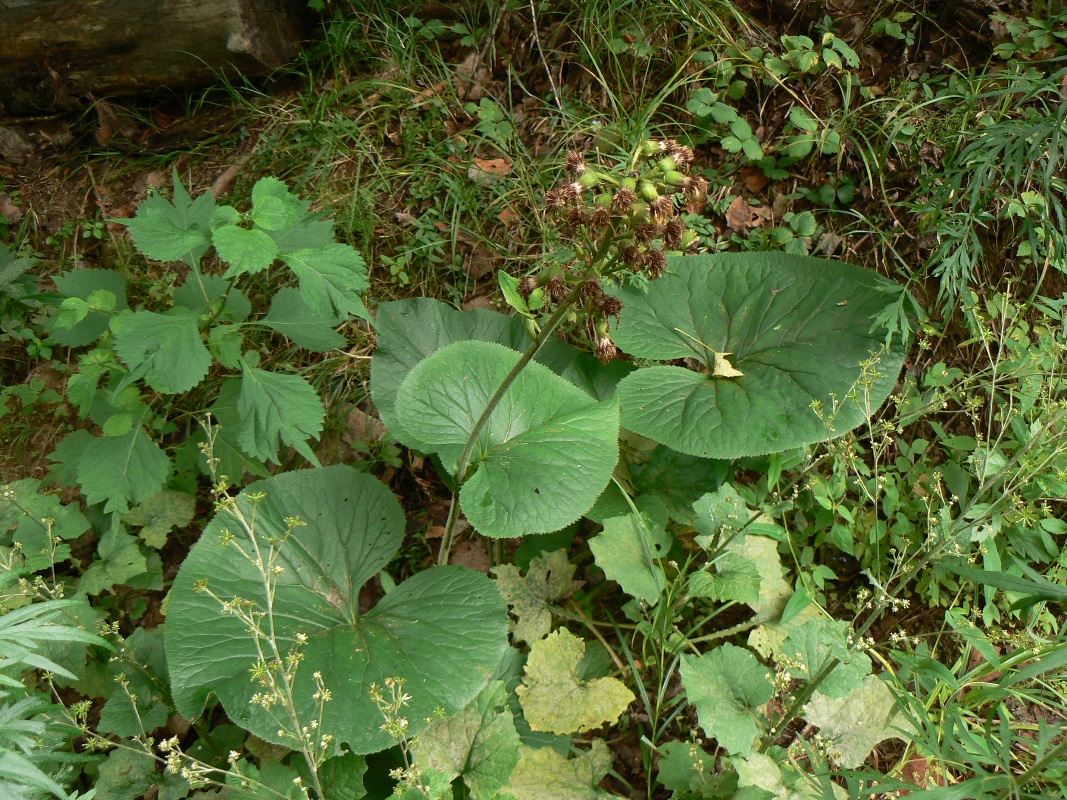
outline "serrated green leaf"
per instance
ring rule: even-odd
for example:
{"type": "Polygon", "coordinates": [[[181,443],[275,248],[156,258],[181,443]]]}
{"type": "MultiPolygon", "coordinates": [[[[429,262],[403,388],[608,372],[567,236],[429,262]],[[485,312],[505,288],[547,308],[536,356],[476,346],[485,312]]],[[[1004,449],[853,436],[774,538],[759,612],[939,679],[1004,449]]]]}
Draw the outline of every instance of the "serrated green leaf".
{"type": "Polygon", "coordinates": [[[138,249],[149,258],[159,261],[171,261],[184,260],[194,263],[210,248],[210,221],[215,209],[215,202],[210,193],[206,191],[193,202],[175,171],[174,178],[174,201],[169,201],[158,193],[150,195],[138,206],[135,218],[110,220],[127,226],[138,249]]]}
{"type": "Polygon", "coordinates": [[[155,785],[155,760],[151,755],[129,747],[120,747],[110,752],[100,765],[98,776],[93,785],[98,797],[110,800],[137,800],[155,785]]]}
{"type": "Polygon", "coordinates": [[[220,257],[229,265],[222,277],[230,279],[243,274],[254,274],[268,268],[278,257],[277,245],[272,237],[264,230],[244,228],[235,224],[228,224],[214,228],[212,235],[212,241],[220,257]]]}
{"type": "Polygon", "coordinates": [[[705,493],[692,503],[689,517],[698,534],[695,542],[705,549],[712,549],[720,540],[735,536],[745,529],[754,514],[746,505],[735,489],[727,482],[712,492],[705,493]]]}
{"type": "Polygon", "coordinates": [[[847,622],[822,618],[809,620],[790,631],[778,654],[799,665],[789,670],[792,677],[809,681],[832,657],[841,661],[818,686],[818,691],[833,699],[847,695],[862,686],[865,678],[871,672],[871,662],[867,654],[848,647],[849,626],[847,622]]]}
{"type": "Polygon", "coordinates": [[[765,730],[766,717],[758,708],[770,701],[774,694],[771,680],[773,673],[761,664],[752,653],[727,642],[708,653],[700,656],[683,655],[680,670],[681,678],[689,702],[696,708],[701,727],[707,735],[716,738],[720,745],[736,755],[745,755],[751,753],[758,738],[765,730]]]}
{"type": "Polygon", "coordinates": [[[195,512],[195,497],[188,493],[171,490],[163,490],[132,509],[122,518],[126,524],[141,527],[140,536],[148,545],[157,549],[162,548],[166,543],[168,534],[174,527],[184,527],[190,524],[195,512]]]}
{"type": "MultiPolygon", "coordinates": [[[[475,470],[461,487],[460,502],[468,521],[481,533],[494,538],[553,532],[571,523],[591,507],[606,486],[618,458],[618,406],[612,401],[599,403],[540,364],[529,364],[510,386],[479,437],[472,465],[475,470]]],[[[492,396],[519,359],[521,354],[500,345],[473,341],[451,344],[418,364],[401,385],[395,408],[407,444],[427,452],[438,452],[447,469],[453,470],[472,429],[492,396]]]]}
{"type": "Polygon", "coordinates": [[[715,561],[715,573],[705,571],[693,573],[689,578],[688,591],[691,596],[723,601],[732,600],[752,605],[758,603],[761,581],[759,571],[755,563],[733,552],[725,552],[715,561]]]}
{"type": "Polygon", "coordinates": [[[665,576],[659,561],[667,552],[671,543],[671,537],[662,526],[643,515],[630,515],[605,519],[603,532],[588,541],[597,564],[608,578],[618,583],[627,594],[653,606],[657,603],[666,584],[665,576]]]}
{"type": "Polygon", "coordinates": [[[175,289],[173,299],[175,306],[186,308],[199,317],[212,313],[214,305],[226,297],[219,319],[238,323],[247,319],[251,311],[251,305],[247,297],[228,280],[219,276],[206,275],[197,270],[191,272],[182,285],[175,289]]]}
{"type": "MultiPolygon", "coordinates": [[[[116,299],[115,311],[119,312],[128,308],[126,293],[126,280],[121,274],[113,270],[93,269],[76,269],[53,278],[59,292],[66,298],[75,298],[85,301],[95,292],[102,290],[112,293],[116,299]]],[[[89,311],[84,318],[68,330],[51,329],[50,334],[51,339],[58,344],[68,347],[78,347],[86,345],[98,339],[108,328],[110,317],[97,311],[89,311]]]]}
{"type": "MultiPolygon", "coordinates": [[[[225,476],[232,483],[241,483],[246,470],[251,474],[262,478],[270,475],[263,462],[250,456],[242,450],[238,438],[245,420],[238,407],[242,384],[240,378],[231,378],[223,381],[215,400],[208,409],[213,419],[211,450],[213,457],[217,459],[215,474],[220,477],[225,476]]],[[[201,470],[207,477],[213,475],[202,453],[200,459],[201,470]]],[[[208,444],[206,434],[201,429],[195,437],[204,444],[208,444]]]]}
{"type": "Polygon", "coordinates": [[[349,245],[334,243],[323,247],[299,250],[283,253],[281,258],[298,277],[300,290],[306,303],[321,315],[332,320],[340,320],[352,315],[373,322],[361,298],[369,286],[365,262],[359,252],[349,245]]]}
{"type": "Polygon", "coordinates": [[[614,723],[636,697],[619,679],[607,677],[586,681],[579,676],[578,665],[585,653],[585,642],[565,629],[560,629],[533,644],[527,661],[523,683],[516,691],[522,705],[524,717],[533,730],[567,734],[586,732],[607,723],[614,723]]]}
{"type": "Polygon", "coordinates": [[[579,584],[573,578],[576,567],[568,561],[566,551],[556,550],[533,559],[525,576],[521,576],[519,568],[509,564],[492,568],[497,584],[516,619],[512,634],[514,640],[532,643],[548,635],[552,624],[551,601],[561,600],[569,596],[579,584]]]}
{"type": "Polygon", "coordinates": [[[89,445],[96,441],[96,437],[84,429],[77,429],[63,438],[48,457],[51,463],[49,470],[49,477],[63,485],[71,487],[78,487],[77,472],[82,458],[89,445]]]}
{"type": "Polygon", "coordinates": [[[75,505],[63,505],[57,496],[41,493],[41,481],[34,479],[23,479],[6,485],[4,496],[0,497],[0,534],[12,531],[12,541],[19,544],[25,559],[25,568],[32,572],[48,568],[70,558],[70,545],[53,541],[53,537],[65,540],[77,538],[89,529],[89,522],[75,505]]]}
{"type": "Polygon", "coordinates": [[[111,325],[115,337],[114,344],[117,355],[130,366],[131,374],[141,377],[153,389],[164,394],[181,394],[198,385],[206,376],[213,360],[201,337],[196,317],[185,314],[164,315],[146,311],[137,311],[113,318],[111,325]]]}
{"type": "Polygon", "coordinates": [[[236,509],[244,520],[256,519],[252,533],[233,510],[219,511],[185,559],[171,591],[166,632],[167,654],[175,705],[186,718],[197,718],[211,694],[218,696],[231,719],[266,741],[279,742],[277,719],[250,699],[260,689],[248,673],[260,656],[255,641],[240,618],[220,613],[220,601],[244,597],[257,613],[266,609],[262,572],[236,547],[251,548],[253,535],[261,553],[270,553],[273,541],[283,570],[277,577],[272,603],[276,635],[283,652],[290,652],[299,634],[307,634],[294,688],[296,706],[310,720],[317,715],[315,672],[319,672],[333,698],[323,706],[322,730],[359,753],[377,752],[395,743],[391,735],[379,729],[384,718],[368,693],[372,681],[382,687],[386,678],[405,678],[404,692],[412,697],[403,712],[415,737],[441,707],[446,714],[456,713],[477,696],[506,650],[506,605],[488,577],[460,567],[439,567],[419,572],[387,593],[371,611],[360,612],[360,588],[393,558],[404,538],[405,515],[388,488],[377,480],[346,465],[286,473],[250,486],[238,496],[236,509]],[[295,517],[307,524],[293,528],[287,521],[295,517]],[[221,537],[224,530],[233,533],[233,542],[221,537]],[[209,591],[197,591],[202,580],[209,591]]]}
{"type": "Polygon", "coordinates": [[[619,291],[624,307],[614,338],[618,345],[635,357],[662,360],[691,358],[704,365],[704,372],[673,366],[652,366],[627,375],[618,386],[624,427],[691,455],[729,459],[783,451],[840,435],[864,422],[871,408],[877,408],[892,391],[906,350],[899,340],[890,352],[883,352],[884,332],[871,331],[872,322],[901,289],[871,271],[841,263],[779,253],[745,253],[670,258],[667,272],[646,291],[628,287],[619,291]],[[714,377],[716,353],[727,353],[741,377],[714,377]],[[876,374],[864,379],[862,364],[876,360],[876,374]]]}
{"type": "Polygon", "coordinates": [[[611,796],[596,788],[611,768],[611,753],[602,739],[593,739],[591,751],[571,760],[550,747],[535,748],[524,745],[520,746],[520,760],[512,774],[509,790],[515,800],[602,800],[611,796]]]}
{"type": "Polygon", "coordinates": [[[657,781],[674,793],[674,797],[692,800],[699,797],[711,799],[720,797],[715,758],[696,744],[682,741],[670,741],[658,748],[662,755],[657,764],[657,781]]]}
{"type": "Polygon", "coordinates": [[[102,536],[97,546],[98,558],[93,561],[78,580],[78,595],[94,595],[118,585],[125,585],[132,579],[145,573],[149,567],[145,556],[138,545],[136,538],[131,535],[120,525],[116,524],[102,536]]]}
{"type": "Polygon", "coordinates": [[[270,311],[260,322],[290,339],[299,346],[313,352],[326,352],[344,347],[347,340],[333,329],[329,320],[307,305],[299,291],[288,286],[276,292],[272,298],[270,311]]]}
{"type": "Polygon", "coordinates": [[[323,795],[331,800],[362,800],[366,795],[363,779],[367,766],[364,756],[353,753],[346,754],[327,759],[319,769],[319,779],[323,789],[323,795]]]}
{"type": "Polygon", "coordinates": [[[508,305],[521,315],[531,317],[531,313],[526,301],[519,292],[519,281],[504,270],[498,271],[498,282],[502,293],[508,305]]]}
{"type": "Polygon", "coordinates": [[[10,298],[21,298],[24,294],[20,279],[28,270],[36,264],[36,259],[29,257],[20,257],[11,249],[0,243],[0,293],[10,298]]]}
{"type": "Polygon", "coordinates": [[[890,738],[897,738],[909,743],[914,729],[910,722],[896,711],[896,699],[883,680],[875,675],[867,675],[860,685],[845,695],[834,699],[818,691],[805,706],[803,716],[811,724],[819,727],[821,736],[828,740],[831,756],[840,766],[850,769],[859,768],[876,745],[890,738]]]}
{"type": "Polygon", "coordinates": [[[507,701],[507,693],[502,682],[496,681],[487,685],[471,704],[455,715],[432,721],[419,737],[415,760],[421,768],[439,771],[449,782],[461,775],[469,789],[472,800],[493,800],[499,791],[509,785],[511,774],[519,759],[519,739],[507,701]]]}
{"type": "Polygon", "coordinates": [[[312,464],[318,465],[318,459],[307,444],[308,439],[317,438],[321,431],[326,412],[314,388],[299,376],[275,373],[245,365],[242,372],[241,390],[237,406],[242,420],[237,439],[242,449],[250,455],[261,460],[279,463],[278,452],[282,443],[292,446],[312,464]]]}
{"type": "Polygon", "coordinates": [[[91,505],[103,502],[105,514],[115,511],[126,514],[131,503],[140,504],[162,489],[172,470],[171,460],[148,435],[141,426],[137,426],[126,435],[115,437],[94,437],[92,442],[87,444],[78,461],[77,470],[77,482],[81,487],[87,503],[91,505]]]}

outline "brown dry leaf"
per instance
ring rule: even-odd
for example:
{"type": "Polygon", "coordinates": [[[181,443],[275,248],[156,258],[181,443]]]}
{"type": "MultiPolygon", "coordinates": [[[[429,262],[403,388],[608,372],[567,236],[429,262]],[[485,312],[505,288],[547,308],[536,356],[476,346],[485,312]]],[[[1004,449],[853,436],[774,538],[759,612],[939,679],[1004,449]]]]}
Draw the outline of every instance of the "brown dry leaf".
{"type": "Polygon", "coordinates": [[[727,225],[735,231],[743,233],[752,228],[758,227],[771,218],[771,209],[765,205],[751,206],[744,197],[739,196],[731,203],[726,212],[727,225]]]}
{"type": "Polygon", "coordinates": [[[11,195],[5,192],[0,194],[0,213],[8,218],[12,223],[16,223],[23,217],[23,213],[18,207],[13,204],[11,195]]]}
{"type": "Polygon", "coordinates": [[[488,574],[491,565],[484,542],[479,541],[463,540],[454,546],[449,562],[450,564],[463,566],[476,571],[488,574]]]}
{"type": "Polygon", "coordinates": [[[467,101],[478,101],[485,96],[485,85],[489,78],[490,73],[482,58],[477,51],[472,51],[456,68],[456,81],[459,99],[467,101]]]}
{"type": "Polygon", "coordinates": [[[357,441],[366,442],[374,442],[381,441],[385,433],[385,428],[381,420],[368,414],[358,407],[353,407],[347,416],[345,429],[342,439],[349,444],[357,441]]]}
{"type": "Polygon", "coordinates": [[[497,215],[497,219],[506,226],[511,227],[517,224],[520,218],[518,213],[513,210],[511,207],[506,208],[497,215]]]}
{"type": "Polygon", "coordinates": [[[491,253],[486,248],[476,245],[465,260],[464,267],[466,274],[475,280],[479,280],[488,274],[494,271],[495,261],[491,253]]]}
{"type": "Polygon", "coordinates": [[[468,171],[468,176],[472,181],[482,184],[490,183],[500,177],[507,175],[512,170],[512,163],[507,159],[503,158],[487,159],[475,158],[468,171]]]}
{"type": "Polygon", "coordinates": [[[744,184],[750,192],[757,193],[763,190],[770,182],[762,170],[756,167],[748,166],[741,171],[744,184]]]}

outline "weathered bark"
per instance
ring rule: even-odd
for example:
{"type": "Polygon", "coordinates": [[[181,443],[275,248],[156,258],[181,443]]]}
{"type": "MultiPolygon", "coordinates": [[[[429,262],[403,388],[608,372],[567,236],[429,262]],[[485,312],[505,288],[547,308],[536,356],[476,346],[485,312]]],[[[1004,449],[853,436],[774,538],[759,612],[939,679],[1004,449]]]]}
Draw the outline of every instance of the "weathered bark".
{"type": "Polygon", "coordinates": [[[0,0],[0,116],[58,111],[82,107],[89,96],[141,94],[161,87],[180,88],[217,82],[219,75],[261,75],[295,57],[304,29],[305,2],[298,0],[0,0]]]}

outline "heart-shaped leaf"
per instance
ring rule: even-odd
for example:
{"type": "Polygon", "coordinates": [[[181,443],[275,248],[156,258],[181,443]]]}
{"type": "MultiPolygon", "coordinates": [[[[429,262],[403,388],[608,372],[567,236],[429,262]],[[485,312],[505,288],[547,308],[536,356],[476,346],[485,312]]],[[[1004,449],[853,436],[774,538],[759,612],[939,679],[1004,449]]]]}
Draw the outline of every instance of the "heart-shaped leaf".
{"type": "MultiPolygon", "coordinates": [[[[359,612],[359,589],[388,563],[402,543],[406,518],[386,485],[345,465],[288,473],[254,484],[239,495],[233,507],[218,512],[184,562],[170,594],[166,644],[174,701],[181,714],[192,720],[201,714],[210,694],[218,696],[231,719],[265,740],[281,743],[279,724],[270,711],[252,702],[253,695],[264,690],[248,672],[260,661],[256,639],[239,615],[223,613],[223,604],[239,599],[249,613],[267,612],[264,575],[254,562],[257,552],[265,565],[277,565],[272,605],[277,644],[282,655],[298,649],[302,657],[294,681],[295,704],[310,721],[316,716],[316,671],[333,697],[324,704],[321,729],[358,753],[376,752],[396,742],[379,727],[385,720],[368,693],[371,683],[384,684],[386,678],[403,678],[411,700],[403,710],[414,736],[440,708],[455,714],[477,695],[505,653],[507,630],[506,606],[500,593],[486,576],[456,566],[426,569],[388,592],[370,612],[359,612]]],[[[270,643],[261,635],[259,644],[269,653],[270,643]]]]}
{"type": "Polygon", "coordinates": [[[625,427],[690,455],[728,459],[778,452],[835,437],[859,425],[879,408],[895,385],[906,352],[898,337],[890,350],[883,350],[884,332],[870,330],[873,321],[901,288],[876,273],[843,263],[780,253],[748,253],[681,257],[668,260],[668,271],[646,290],[633,287],[619,290],[625,308],[614,335],[616,343],[634,357],[659,360],[692,359],[702,367],[698,371],[676,366],[656,366],[636,371],[622,380],[617,390],[625,427]]]}
{"type": "MultiPolygon", "coordinates": [[[[482,534],[494,537],[515,537],[527,534],[553,532],[576,520],[591,507],[608,483],[618,458],[618,406],[613,400],[599,403],[542,365],[529,363],[504,394],[478,439],[471,465],[474,469],[460,490],[460,502],[469,522],[482,534]]],[[[520,354],[501,345],[470,341],[451,344],[418,364],[401,385],[394,408],[409,444],[427,452],[437,452],[448,470],[453,473],[464,446],[491,397],[520,358],[520,354]]]]}

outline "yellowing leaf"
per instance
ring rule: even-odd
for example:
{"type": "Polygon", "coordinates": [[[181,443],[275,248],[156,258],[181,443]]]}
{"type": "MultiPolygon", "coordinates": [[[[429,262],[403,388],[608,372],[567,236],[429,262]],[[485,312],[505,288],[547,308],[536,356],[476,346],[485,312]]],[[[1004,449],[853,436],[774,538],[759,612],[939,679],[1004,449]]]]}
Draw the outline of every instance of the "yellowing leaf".
{"type": "Polygon", "coordinates": [[[580,583],[573,580],[575,566],[569,563],[565,551],[558,550],[533,559],[525,577],[521,577],[519,569],[513,565],[504,565],[494,568],[493,572],[498,586],[516,619],[512,632],[513,638],[517,641],[535,642],[547,636],[551,630],[552,616],[548,602],[568,597],[580,583]]]}
{"type": "Polygon", "coordinates": [[[712,377],[722,377],[726,378],[743,377],[744,373],[734,367],[726,357],[732,353],[713,351],[715,356],[715,362],[712,377]]]}
{"type": "Polygon", "coordinates": [[[571,760],[549,747],[535,748],[520,746],[520,760],[512,775],[509,791],[516,800],[597,800],[610,796],[595,788],[611,768],[611,754],[603,740],[593,740],[591,752],[571,760]]]}
{"type": "Polygon", "coordinates": [[[614,723],[634,698],[633,693],[618,679],[607,677],[586,681],[579,676],[578,666],[585,652],[585,645],[582,640],[564,629],[560,629],[533,645],[525,669],[526,674],[522,685],[517,690],[526,720],[533,730],[565,734],[588,731],[607,723],[614,723]]]}

